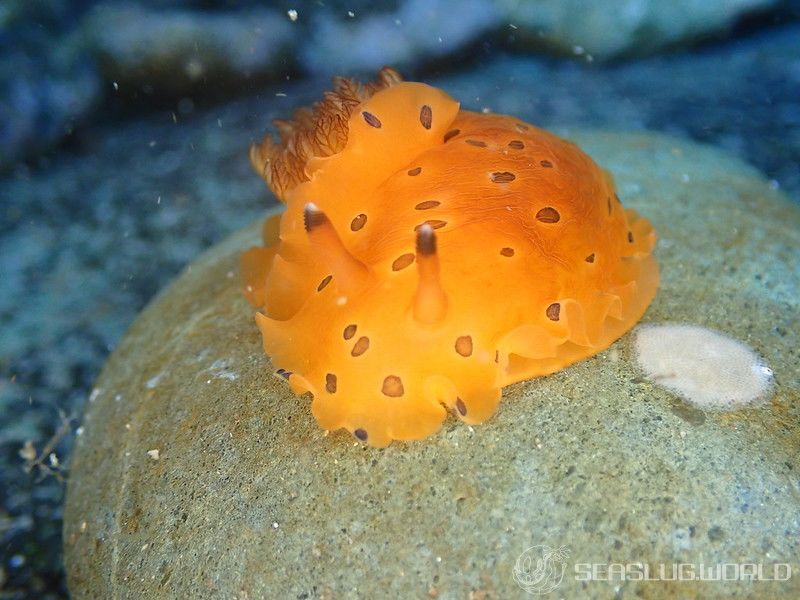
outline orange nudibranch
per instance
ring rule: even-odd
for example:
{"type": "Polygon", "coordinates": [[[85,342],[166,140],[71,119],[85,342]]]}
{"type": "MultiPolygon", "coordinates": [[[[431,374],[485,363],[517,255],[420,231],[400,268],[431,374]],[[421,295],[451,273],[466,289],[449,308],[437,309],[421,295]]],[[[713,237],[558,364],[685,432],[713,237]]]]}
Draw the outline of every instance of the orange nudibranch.
{"type": "Polygon", "coordinates": [[[276,121],[280,143],[268,137],[250,149],[251,163],[286,207],[279,221],[265,224],[263,245],[243,253],[242,270],[247,298],[260,310],[256,315],[266,353],[296,393],[312,393],[312,413],[323,429],[344,429],[373,446],[424,438],[439,429],[449,408],[465,423],[482,423],[494,413],[505,385],[560,370],[609,346],[640,319],[656,293],[660,276],[652,253],[656,238],[652,224],[620,203],[611,176],[574,144],[513,117],[464,111],[446,92],[421,83],[403,82],[395,71],[385,67],[371,85],[340,77],[314,108],[298,110],[291,121],[276,121]]]}

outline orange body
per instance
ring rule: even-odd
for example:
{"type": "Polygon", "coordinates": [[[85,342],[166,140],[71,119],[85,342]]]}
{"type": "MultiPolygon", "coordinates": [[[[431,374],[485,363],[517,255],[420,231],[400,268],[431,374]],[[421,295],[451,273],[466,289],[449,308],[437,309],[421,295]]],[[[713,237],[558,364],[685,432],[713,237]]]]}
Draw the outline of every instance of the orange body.
{"type": "Polygon", "coordinates": [[[656,235],[650,223],[619,203],[611,177],[574,144],[512,117],[464,111],[442,91],[423,84],[401,82],[393,71],[385,69],[376,83],[366,87],[343,79],[314,111],[301,111],[294,122],[278,122],[283,138],[280,146],[268,139],[251,150],[252,162],[287,206],[278,227],[265,227],[265,247],[253,248],[242,256],[247,297],[262,311],[256,315],[266,351],[297,393],[313,393],[312,412],[323,428],[348,430],[371,445],[423,438],[439,428],[449,407],[466,423],[481,423],[493,414],[505,385],[553,372],[606,348],[639,320],[657,291],[659,270],[651,255],[656,235]]]}

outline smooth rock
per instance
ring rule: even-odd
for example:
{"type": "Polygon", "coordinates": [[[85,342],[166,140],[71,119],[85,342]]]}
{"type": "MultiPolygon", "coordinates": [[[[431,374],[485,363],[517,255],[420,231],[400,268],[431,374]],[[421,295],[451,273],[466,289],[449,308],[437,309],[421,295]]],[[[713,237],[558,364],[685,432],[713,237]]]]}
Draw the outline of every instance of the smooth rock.
{"type": "Polygon", "coordinates": [[[95,7],[81,27],[85,45],[98,62],[104,77],[123,93],[141,89],[147,95],[172,97],[198,90],[206,95],[221,94],[220,88],[250,80],[276,79],[291,50],[294,37],[290,21],[275,10],[260,8],[237,11],[208,11],[177,9],[151,9],[134,5],[104,4],[95,7]],[[209,82],[218,87],[209,90],[209,82]]]}
{"type": "Polygon", "coordinates": [[[800,390],[797,249],[800,245],[800,210],[750,167],[714,149],[657,135],[564,131],[616,175],[621,199],[650,218],[661,236],[656,254],[662,267],[662,287],[644,321],[703,324],[747,343],[775,370],[775,395],[764,406],[726,413],[700,411],[646,380],[635,366],[631,334],[606,351],[554,375],[507,387],[499,411],[488,423],[470,428],[452,419],[430,439],[380,450],[360,446],[348,434],[322,432],[309,413],[309,399],[293,397],[263,355],[252,312],[238,291],[237,253],[257,238],[258,223],[242,231],[198,259],[146,308],[108,361],[90,399],[72,459],[65,511],[65,558],[72,597],[157,598],[526,598],[514,577],[514,567],[527,548],[540,545],[563,550],[566,573],[556,593],[564,598],[608,598],[624,587],[625,596],[653,598],[737,596],[791,599],[800,596],[798,545],[800,538],[800,390]],[[695,581],[575,581],[576,563],[666,563],[668,578],[673,564],[762,563],[768,575],[774,563],[789,563],[796,575],[787,581],[725,582],[695,581]]]}
{"type": "Polygon", "coordinates": [[[101,92],[100,78],[92,61],[73,40],[69,33],[78,12],[68,2],[54,1],[4,0],[0,5],[0,170],[10,167],[16,161],[31,157],[57,143],[88,120],[92,111],[99,103],[101,92]]]}
{"type": "Polygon", "coordinates": [[[781,0],[674,0],[667,2],[660,0],[613,0],[602,2],[587,2],[583,0],[499,0],[498,4],[516,30],[514,34],[521,45],[538,49],[551,48],[566,53],[581,55],[587,54],[598,59],[608,59],[626,55],[641,55],[653,53],[666,47],[689,43],[723,32],[744,16],[778,7],[781,0]]]}
{"type": "Polygon", "coordinates": [[[350,73],[354,71],[373,72],[385,65],[391,65],[400,68],[413,68],[424,62],[449,56],[501,25],[503,13],[489,0],[463,0],[454,14],[451,0],[405,0],[395,10],[359,12],[322,10],[312,6],[300,12],[299,17],[310,24],[307,41],[299,46],[304,65],[311,71],[327,74],[336,73],[350,73]]]}

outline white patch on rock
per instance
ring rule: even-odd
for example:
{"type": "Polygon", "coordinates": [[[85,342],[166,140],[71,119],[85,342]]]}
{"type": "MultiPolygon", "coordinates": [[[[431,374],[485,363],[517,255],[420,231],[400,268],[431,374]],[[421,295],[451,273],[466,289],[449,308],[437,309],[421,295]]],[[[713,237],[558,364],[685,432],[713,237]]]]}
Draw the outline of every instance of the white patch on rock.
{"type": "Polygon", "coordinates": [[[238,374],[230,369],[230,359],[218,359],[208,367],[208,371],[212,373],[215,377],[220,379],[235,380],[238,378],[238,374]]]}
{"type": "Polygon", "coordinates": [[[159,380],[163,377],[164,373],[162,372],[147,380],[145,387],[149,389],[153,389],[157,387],[159,380]]]}
{"type": "Polygon", "coordinates": [[[728,410],[742,407],[765,398],[773,380],[773,372],[748,346],[728,336],[700,326],[685,324],[645,325],[637,328],[635,347],[637,362],[651,380],[675,393],[699,408],[728,410]]]}

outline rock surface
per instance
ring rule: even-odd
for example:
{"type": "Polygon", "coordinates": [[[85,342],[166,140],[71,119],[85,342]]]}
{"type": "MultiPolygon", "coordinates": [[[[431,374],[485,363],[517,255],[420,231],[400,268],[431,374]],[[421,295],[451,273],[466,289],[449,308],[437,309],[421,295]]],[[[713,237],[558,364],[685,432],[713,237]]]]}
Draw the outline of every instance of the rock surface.
{"type": "Polygon", "coordinates": [[[394,444],[382,452],[357,445],[347,434],[320,432],[309,412],[307,399],[296,399],[271,372],[249,309],[237,290],[237,253],[256,238],[258,225],[246,228],[196,261],[142,313],[108,362],[92,394],[74,452],[66,505],[64,535],[69,584],[74,598],[234,598],[526,597],[511,575],[517,558],[531,545],[568,546],[567,574],[557,591],[564,597],[607,598],[621,585],[627,594],[650,598],[727,596],[797,598],[800,578],[782,582],[577,582],[571,574],[574,563],[765,563],[790,563],[797,574],[800,498],[800,384],[796,250],[800,243],[800,210],[748,166],[715,150],[658,135],[564,132],[615,173],[622,201],[649,216],[659,232],[663,287],[644,320],[697,322],[747,342],[772,366],[777,381],[773,399],[763,407],[728,413],[700,412],[646,381],[635,369],[630,334],[603,353],[551,376],[509,387],[496,417],[472,429],[450,419],[439,433],[421,443],[394,444]]]}
{"type": "Polygon", "coordinates": [[[683,45],[723,32],[745,15],[772,9],[781,4],[781,0],[718,0],[714,2],[703,0],[614,0],[603,2],[586,2],[582,0],[499,0],[498,4],[505,13],[509,21],[518,31],[522,45],[539,49],[550,48],[566,53],[587,54],[599,59],[608,59],[626,55],[642,55],[652,53],[670,46],[683,45]]]}

